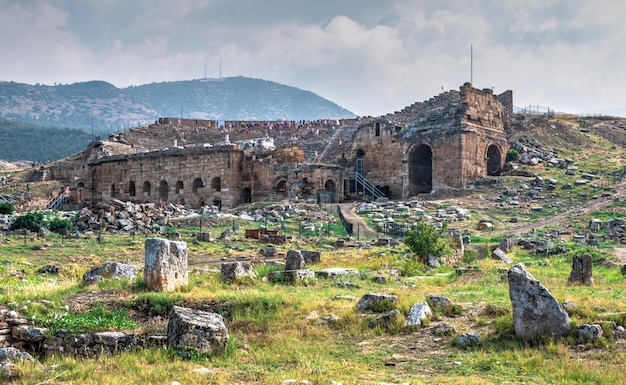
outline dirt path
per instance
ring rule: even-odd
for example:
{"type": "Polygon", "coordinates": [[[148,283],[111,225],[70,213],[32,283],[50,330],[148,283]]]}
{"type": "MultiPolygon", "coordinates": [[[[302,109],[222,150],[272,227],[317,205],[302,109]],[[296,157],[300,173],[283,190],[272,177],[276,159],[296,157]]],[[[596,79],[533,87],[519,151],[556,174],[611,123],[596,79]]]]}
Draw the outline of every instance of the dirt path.
{"type": "Polygon", "coordinates": [[[362,238],[377,238],[377,233],[373,230],[355,213],[356,209],[356,203],[340,203],[339,205],[343,214],[346,219],[354,225],[353,229],[354,233],[352,236],[362,238]]]}

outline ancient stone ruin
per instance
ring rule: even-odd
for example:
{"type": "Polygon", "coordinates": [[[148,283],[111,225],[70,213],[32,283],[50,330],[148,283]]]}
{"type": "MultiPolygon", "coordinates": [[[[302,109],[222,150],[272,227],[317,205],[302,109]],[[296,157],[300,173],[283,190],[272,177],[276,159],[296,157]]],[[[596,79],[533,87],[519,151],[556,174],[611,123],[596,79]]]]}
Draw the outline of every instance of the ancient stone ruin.
{"type": "Polygon", "coordinates": [[[592,260],[592,256],[589,254],[585,254],[581,256],[575,255],[572,261],[572,270],[570,276],[568,280],[568,284],[572,284],[593,285],[593,276],[592,271],[593,267],[592,260]]]}
{"type": "Polygon", "coordinates": [[[145,283],[150,290],[159,291],[173,291],[180,287],[188,284],[187,243],[179,241],[171,241],[159,238],[148,238],[145,242],[145,256],[144,279],[145,283]]]}
{"type": "Polygon", "coordinates": [[[149,126],[111,135],[108,139],[92,143],[84,152],[69,160],[56,163],[34,173],[33,177],[60,180],[65,186],[53,203],[81,208],[87,206],[92,208],[115,201],[164,205],[173,203],[195,208],[212,205],[224,209],[251,202],[297,197],[325,202],[335,202],[358,197],[405,199],[410,196],[442,190],[467,188],[477,178],[500,174],[508,147],[504,132],[513,104],[511,90],[496,96],[491,89],[479,90],[466,83],[460,89],[442,93],[427,101],[414,104],[398,112],[374,119],[321,120],[314,122],[225,122],[220,126],[217,121],[185,120],[174,126],[171,119],[163,118],[149,126]]]}
{"type": "Polygon", "coordinates": [[[167,341],[169,346],[174,349],[179,350],[187,354],[192,353],[212,354],[225,351],[229,337],[228,330],[224,324],[222,316],[218,314],[176,306],[174,306],[171,311],[167,329],[167,341]]]}

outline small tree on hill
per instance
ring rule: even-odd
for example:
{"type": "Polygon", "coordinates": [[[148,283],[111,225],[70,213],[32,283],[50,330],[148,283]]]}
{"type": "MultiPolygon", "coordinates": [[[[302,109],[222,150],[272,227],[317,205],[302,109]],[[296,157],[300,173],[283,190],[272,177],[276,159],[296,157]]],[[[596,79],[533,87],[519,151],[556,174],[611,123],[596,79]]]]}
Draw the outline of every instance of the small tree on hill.
{"type": "Polygon", "coordinates": [[[444,238],[444,235],[446,231],[446,223],[440,228],[438,228],[425,222],[420,222],[414,230],[410,230],[404,242],[409,248],[420,262],[426,263],[429,254],[439,258],[443,253],[446,246],[444,238]]]}
{"type": "Polygon", "coordinates": [[[12,214],[14,211],[14,207],[12,203],[8,202],[1,202],[0,205],[0,214],[12,214]]]}

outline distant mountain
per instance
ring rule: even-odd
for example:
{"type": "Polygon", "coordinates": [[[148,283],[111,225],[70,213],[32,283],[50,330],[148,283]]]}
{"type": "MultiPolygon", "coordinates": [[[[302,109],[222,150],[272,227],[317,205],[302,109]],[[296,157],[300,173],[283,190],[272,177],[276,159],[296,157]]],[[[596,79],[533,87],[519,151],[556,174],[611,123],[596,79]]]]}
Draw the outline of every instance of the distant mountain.
{"type": "Polygon", "coordinates": [[[156,83],[120,89],[105,81],[94,81],[54,86],[25,84],[12,82],[0,82],[0,117],[27,122],[43,126],[77,128],[90,132],[92,126],[96,133],[113,132],[150,123],[161,117],[182,117],[190,119],[233,120],[310,120],[324,118],[355,118],[353,113],[311,92],[269,81],[242,77],[156,83]]]}

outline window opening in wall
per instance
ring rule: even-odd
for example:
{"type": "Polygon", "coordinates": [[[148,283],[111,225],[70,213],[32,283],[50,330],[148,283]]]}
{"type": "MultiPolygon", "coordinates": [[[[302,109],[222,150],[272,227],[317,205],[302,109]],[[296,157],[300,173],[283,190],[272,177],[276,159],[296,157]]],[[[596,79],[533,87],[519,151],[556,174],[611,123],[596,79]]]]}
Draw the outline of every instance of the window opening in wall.
{"type": "Polygon", "coordinates": [[[428,193],[432,191],[432,178],[433,168],[432,151],[428,145],[420,145],[412,150],[409,156],[409,195],[416,195],[422,193],[428,193]]]}
{"type": "Polygon", "coordinates": [[[143,185],[143,192],[144,196],[151,196],[151,186],[150,182],[146,181],[145,181],[143,185]]]}
{"type": "Polygon", "coordinates": [[[133,181],[132,180],[129,184],[129,196],[131,197],[135,197],[136,195],[136,191],[135,182],[133,181]]]}
{"type": "Polygon", "coordinates": [[[192,184],[192,191],[194,194],[198,193],[198,189],[204,187],[203,184],[202,180],[199,178],[195,178],[192,184]]]}
{"type": "Polygon", "coordinates": [[[168,201],[169,189],[168,183],[164,180],[163,179],[160,183],[159,188],[159,197],[161,201],[166,202],[168,201]]]}

